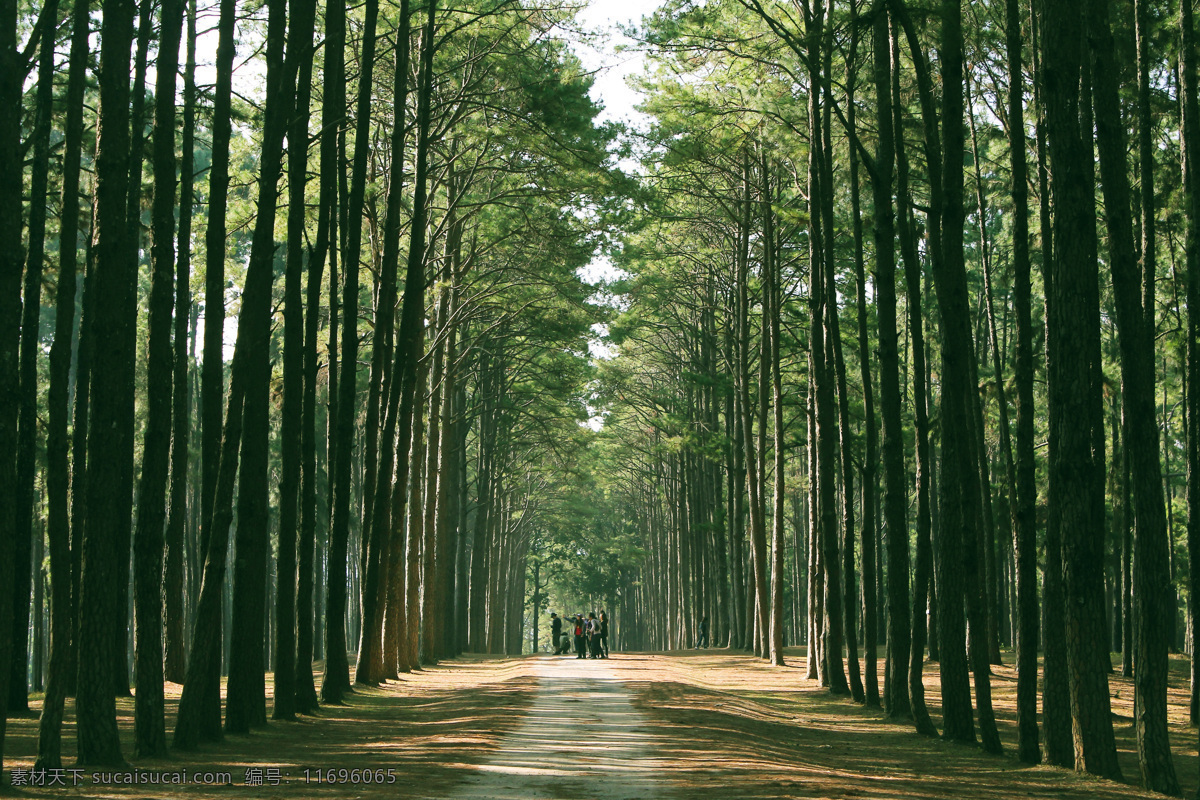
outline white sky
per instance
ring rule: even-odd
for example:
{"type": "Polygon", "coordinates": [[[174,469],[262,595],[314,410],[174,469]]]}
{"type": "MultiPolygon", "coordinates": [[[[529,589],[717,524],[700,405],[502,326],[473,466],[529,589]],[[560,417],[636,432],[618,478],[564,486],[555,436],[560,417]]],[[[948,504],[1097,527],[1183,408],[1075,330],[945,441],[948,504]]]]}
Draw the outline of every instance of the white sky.
{"type": "Polygon", "coordinates": [[[641,71],[644,63],[643,54],[633,49],[618,54],[615,49],[622,45],[632,45],[633,41],[621,34],[617,26],[639,23],[644,15],[649,15],[661,5],[662,0],[590,0],[589,5],[578,13],[577,20],[584,28],[604,34],[595,47],[582,43],[574,43],[572,47],[587,69],[598,70],[592,92],[593,98],[605,106],[601,121],[611,120],[625,122],[636,126],[644,123],[648,118],[634,109],[641,96],[627,85],[626,78],[641,71]]]}

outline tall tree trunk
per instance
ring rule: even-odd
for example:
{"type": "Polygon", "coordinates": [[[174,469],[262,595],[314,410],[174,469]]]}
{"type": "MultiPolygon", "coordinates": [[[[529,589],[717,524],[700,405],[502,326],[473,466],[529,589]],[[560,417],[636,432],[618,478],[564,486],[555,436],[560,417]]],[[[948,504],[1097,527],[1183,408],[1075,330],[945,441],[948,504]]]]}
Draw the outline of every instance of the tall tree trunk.
{"type": "Polygon", "coordinates": [[[1189,721],[1195,725],[1200,718],[1200,653],[1195,643],[1200,631],[1200,159],[1200,104],[1198,100],[1194,13],[1190,3],[1180,3],[1180,77],[1183,112],[1183,180],[1186,227],[1186,256],[1188,324],[1187,366],[1188,390],[1187,405],[1187,478],[1188,526],[1187,541],[1189,566],[1188,583],[1188,610],[1193,639],[1190,663],[1190,688],[1189,721]]]}
{"type": "Polygon", "coordinates": [[[165,563],[163,587],[164,622],[164,677],[171,682],[181,683],[185,677],[186,661],[184,645],[184,537],[188,514],[187,494],[189,470],[190,395],[188,341],[188,328],[192,315],[190,284],[191,265],[192,211],[195,204],[194,187],[194,146],[196,102],[195,68],[196,32],[196,0],[192,0],[187,6],[186,58],[184,72],[183,132],[180,164],[179,217],[176,252],[174,340],[170,469],[169,510],[165,534],[165,563]]]}
{"type": "Polygon", "coordinates": [[[31,566],[30,552],[34,528],[34,487],[36,470],[37,412],[37,363],[40,350],[40,317],[48,190],[51,118],[53,99],[54,48],[58,23],[58,0],[48,0],[41,9],[37,84],[32,139],[32,164],[30,180],[30,203],[20,347],[17,458],[16,536],[14,540],[14,562],[11,674],[8,687],[8,712],[28,712],[28,631],[30,619],[31,572],[41,573],[40,559],[35,570],[31,566]]]}
{"type": "MultiPolygon", "coordinates": [[[[363,611],[356,678],[360,683],[375,683],[388,676],[384,648],[384,618],[386,591],[379,592],[380,582],[391,577],[391,571],[381,574],[391,560],[393,521],[392,501],[398,487],[398,497],[403,500],[405,489],[392,474],[397,459],[402,463],[406,456],[394,445],[401,384],[389,362],[392,357],[400,231],[400,212],[403,186],[405,117],[410,39],[409,2],[402,0],[399,12],[399,27],[395,35],[396,40],[393,91],[394,124],[391,136],[390,169],[381,270],[370,388],[371,395],[387,394],[385,425],[378,474],[367,476],[367,483],[372,493],[374,506],[364,521],[364,530],[369,531],[363,597],[363,611]]],[[[378,398],[368,400],[367,430],[371,431],[378,422],[378,398]]],[[[373,456],[368,445],[368,461],[373,456]]]]}
{"type": "Polygon", "coordinates": [[[216,55],[216,82],[213,90],[207,226],[205,236],[204,360],[201,369],[201,451],[202,471],[200,552],[205,555],[208,551],[209,522],[212,517],[222,449],[222,420],[224,373],[223,335],[224,323],[227,200],[228,196],[231,123],[232,74],[235,49],[236,0],[221,0],[218,24],[218,41],[216,55]]]}
{"type": "MultiPolygon", "coordinates": [[[[320,587],[313,570],[316,543],[318,467],[317,456],[316,392],[319,375],[317,343],[320,325],[319,311],[323,268],[328,256],[331,267],[330,286],[335,284],[337,212],[340,131],[344,120],[346,102],[344,64],[345,34],[345,6],[332,0],[327,3],[324,23],[323,98],[321,119],[320,174],[317,235],[309,258],[305,326],[305,382],[302,415],[300,514],[301,519],[298,561],[299,571],[297,598],[297,662],[296,711],[312,714],[318,704],[312,666],[315,645],[321,640],[315,626],[321,624],[321,616],[314,617],[314,590],[320,587]]],[[[329,391],[334,392],[336,375],[335,350],[331,348],[329,368],[329,391]]],[[[336,327],[336,295],[331,291],[330,314],[331,338],[336,327]]]]}
{"type": "Polygon", "coordinates": [[[1035,409],[1033,391],[1034,379],[1028,191],[1023,91],[1022,42],[1018,0],[1006,0],[1006,42],[1009,89],[1007,106],[1013,207],[1013,293],[1016,328],[1015,378],[1017,394],[1015,481],[1013,485],[1012,518],[1016,567],[1017,645],[1017,696],[1018,758],[1025,763],[1038,763],[1041,757],[1037,729],[1038,633],[1036,526],[1035,509],[1037,497],[1034,436],[1035,409]]]}
{"type": "Polygon", "coordinates": [[[146,82],[149,44],[153,30],[153,2],[140,2],[134,64],[130,130],[128,203],[127,218],[129,229],[126,241],[126,268],[121,299],[124,318],[128,320],[121,343],[121,359],[115,362],[122,388],[120,418],[122,457],[120,464],[117,513],[119,521],[116,556],[126,577],[117,584],[116,606],[120,612],[113,621],[116,640],[112,655],[114,688],[118,696],[130,696],[129,665],[130,645],[129,636],[134,626],[133,611],[129,596],[132,543],[136,416],[135,403],[136,383],[138,295],[142,242],[143,169],[144,165],[147,91],[146,82]]]}
{"type": "Polygon", "coordinates": [[[68,417],[71,352],[75,329],[80,209],[79,191],[83,130],[84,100],[89,52],[90,4],[87,0],[77,0],[73,7],[66,99],[59,236],[59,264],[54,341],[49,355],[50,381],[48,400],[47,469],[48,511],[47,530],[51,572],[51,648],[49,672],[39,725],[37,768],[53,769],[61,767],[61,727],[67,689],[72,681],[69,673],[74,642],[75,597],[73,591],[69,509],[68,417]]]}
{"type": "Polygon", "coordinates": [[[346,631],[347,557],[352,488],[351,481],[354,430],[358,412],[356,401],[358,336],[357,330],[362,212],[364,202],[370,121],[378,0],[366,0],[356,114],[355,148],[346,219],[352,222],[345,231],[342,338],[337,421],[337,448],[333,465],[333,518],[329,559],[326,614],[326,665],[320,696],[326,702],[339,704],[350,686],[346,631]]]}
{"type": "Polygon", "coordinates": [[[779,289],[780,276],[777,258],[770,163],[764,154],[762,161],[763,266],[764,322],[764,336],[768,336],[769,346],[763,351],[769,358],[773,418],[774,486],[772,505],[771,582],[769,633],[769,658],[773,665],[782,666],[784,662],[783,649],[783,609],[785,498],[785,467],[782,386],[780,374],[780,301],[782,294],[779,289]]]}
{"type": "Polygon", "coordinates": [[[291,4],[291,20],[287,18],[284,0],[269,0],[267,39],[267,104],[265,110],[258,185],[257,211],[241,311],[239,315],[234,371],[241,366],[245,392],[237,504],[237,517],[229,671],[225,724],[226,731],[238,733],[266,723],[265,691],[266,651],[266,598],[269,521],[268,483],[271,293],[276,249],[274,231],[285,135],[295,107],[295,84],[298,67],[307,49],[301,37],[312,29],[313,0],[300,0],[291,4]],[[296,31],[295,46],[284,53],[288,27],[296,31]]]}
{"type": "Polygon", "coordinates": [[[884,515],[887,528],[887,655],[885,665],[885,708],[890,717],[907,717],[911,712],[907,678],[909,654],[908,583],[908,537],[905,510],[907,489],[904,476],[896,312],[894,223],[892,199],[892,185],[894,161],[894,135],[891,105],[891,52],[887,14],[879,12],[875,16],[873,27],[873,67],[877,106],[878,148],[874,161],[874,231],[876,258],[876,301],[879,330],[880,396],[883,426],[882,450],[885,488],[884,515]]]}
{"type": "MultiPolygon", "coordinates": [[[[0,697],[6,697],[12,650],[13,545],[18,525],[16,510],[17,493],[18,375],[21,315],[22,233],[22,210],[23,164],[21,152],[22,57],[18,49],[18,3],[14,0],[4,0],[0,5],[0,690],[0,697]]],[[[117,29],[116,18],[124,22],[127,8],[118,5],[104,20],[117,29]]],[[[6,728],[7,713],[0,716],[0,765],[3,761],[3,738],[6,728]]],[[[90,707],[86,718],[92,735],[98,714],[90,707]]],[[[106,152],[105,180],[117,177],[106,152]]],[[[109,109],[115,101],[110,94],[116,85],[102,84],[109,92],[109,109]]],[[[113,141],[110,137],[106,142],[111,151],[113,141]]],[[[119,43],[121,33],[113,32],[119,43]]],[[[114,229],[106,224],[106,233],[114,229]]]]}
{"type": "Polygon", "coordinates": [[[173,377],[171,337],[175,260],[175,97],[179,47],[184,7],[182,0],[163,0],[160,11],[160,29],[156,73],[153,149],[154,194],[152,210],[152,269],[148,324],[147,413],[136,530],[134,535],[136,631],[135,755],[141,757],[164,757],[167,752],[164,714],[162,620],[162,581],[167,479],[170,464],[171,404],[173,377]]]}
{"type": "MultiPolygon", "coordinates": [[[[1050,504],[1058,509],[1054,522],[1061,530],[1066,640],[1076,767],[1111,777],[1119,777],[1108,699],[1107,680],[1099,661],[1098,647],[1106,650],[1106,636],[1097,640],[1082,605],[1095,598],[1090,591],[1098,579],[1101,566],[1091,492],[1095,475],[1090,429],[1078,422],[1089,417],[1087,391],[1091,384],[1087,328],[1098,324],[1084,300],[1099,276],[1084,247],[1058,247],[1049,268],[1051,279],[1047,295],[1047,349],[1050,434],[1053,445],[1050,464],[1050,504]]],[[[1088,200],[1085,194],[1085,141],[1081,141],[1079,84],[1083,70],[1080,31],[1084,21],[1080,3],[1046,3],[1041,10],[1045,33],[1042,57],[1054,203],[1054,240],[1060,242],[1083,241],[1088,232],[1088,200]]]]}
{"type": "MultiPolygon", "coordinates": [[[[922,293],[921,268],[917,251],[912,213],[907,152],[903,135],[896,137],[897,218],[905,278],[909,335],[912,350],[913,402],[916,439],[917,533],[911,624],[912,637],[908,673],[908,685],[913,718],[917,731],[925,735],[936,735],[937,731],[930,719],[924,696],[923,671],[926,641],[929,634],[928,611],[933,563],[930,500],[931,465],[929,439],[928,396],[922,293]]],[[[899,72],[900,58],[897,32],[893,30],[891,46],[892,57],[893,131],[903,132],[899,72]]]]}
{"type": "MultiPolygon", "coordinates": [[[[297,681],[296,612],[299,491],[302,461],[305,321],[302,299],[303,242],[307,212],[305,197],[307,178],[315,0],[308,0],[291,13],[296,17],[288,32],[287,55],[290,76],[295,75],[295,105],[287,130],[288,209],[284,299],[283,406],[281,411],[278,555],[275,615],[274,719],[293,719],[297,706],[297,681]]],[[[316,313],[319,299],[310,313],[316,313]]],[[[311,673],[309,662],[303,665],[311,673]]]]}
{"type": "MultiPolygon", "coordinates": [[[[120,371],[125,325],[134,321],[122,320],[127,277],[127,200],[129,185],[129,55],[133,37],[133,0],[118,0],[104,5],[101,32],[100,113],[96,160],[96,219],[95,242],[96,267],[92,289],[95,295],[93,335],[95,360],[89,414],[87,492],[87,521],[83,537],[78,650],[90,657],[78,660],[77,699],[78,763],[82,766],[123,765],[117,726],[114,695],[115,621],[124,619],[124,609],[116,606],[119,585],[127,581],[127,564],[118,563],[120,463],[124,452],[120,428],[122,385],[120,371]]],[[[9,485],[0,475],[0,485],[9,485]]]]}
{"type": "MultiPolygon", "coordinates": [[[[860,206],[859,159],[858,149],[851,145],[848,151],[856,284],[858,354],[860,364],[864,411],[865,449],[861,468],[862,514],[862,539],[863,629],[865,665],[865,701],[868,706],[878,706],[880,702],[877,663],[878,622],[876,613],[875,578],[874,572],[877,531],[874,496],[877,464],[878,436],[875,416],[867,312],[863,227],[860,206]]],[[[848,128],[857,131],[855,118],[856,106],[854,99],[857,82],[857,49],[859,41],[858,0],[850,0],[851,32],[846,81],[848,128]]]]}
{"type": "MultiPolygon", "coordinates": [[[[1124,406],[1130,428],[1125,447],[1132,460],[1133,497],[1135,512],[1134,602],[1136,646],[1134,664],[1136,719],[1139,758],[1146,787],[1167,794],[1180,794],[1171,757],[1167,728],[1166,684],[1170,592],[1166,529],[1155,409],[1152,346],[1154,308],[1142,303],[1142,276],[1135,261],[1128,177],[1126,171],[1124,125],[1120,116],[1108,0],[1091,0],[1088,30],[1094,64],[1096,126],[1120,348],[1124,406]]],[[[1076,716],[1076,766],[1099,774],[1119,773],[1113,754],[1111,723],[1094,729],[1076,716]]],[[[1093,533],[1086,544],[1088,574],[1080,602],[1100,601],[1103,541],[1093,533]]],[[[1107,678],[1103,673],[1078,690],[1090,697],[1103,687],[1103,698],[1095,698],[1091,718],[1099,722],[1100,712],[1108,707],[1107,678]]],[[[1143,271],[1153,272],[1153,212],[1143,222],[1143,271]]],[[[1088,607],[1092,611],[1079,634],[1088,643],[1103,623],[1102,606],[1088,607]]],[[[1145,68],[1145,10],[1138,3],[1139,68],[1145,68]]],[[[1088,674],[1100,669],[1108,654],[1081,648],[1078,657],[1088,659],[1088,674]]],[[[1153,205],[1153,173],[1146,174],[1143,160],[1143,201],[1153,205]]],[[[1149,140],[1140,143],[1143,159],[1149,160],[1149,140]]],[[[1138,104],[1144,115],[1148,110],[1148,95],[1138,104]]],[[[1148,131],[1149,119],[1143,116],[1142,127],[1148,131]]]]}

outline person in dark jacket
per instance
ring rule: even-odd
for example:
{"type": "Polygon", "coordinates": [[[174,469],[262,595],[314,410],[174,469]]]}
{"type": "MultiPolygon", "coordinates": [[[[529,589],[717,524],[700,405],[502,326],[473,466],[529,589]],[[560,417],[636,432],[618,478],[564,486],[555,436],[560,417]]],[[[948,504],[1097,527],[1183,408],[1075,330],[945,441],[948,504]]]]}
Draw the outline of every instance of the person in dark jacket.
{"type": "Polygon", "coordinates": [[[606,612],[602,610],[599,617],[600,631],[600,646],[601,658],[608,658],[608,646],[607,642],[608,632],[608,618],[606,612]]]}
{"type": "Polygon", "coordinates": [[[577,614],[575,619],[574,632],[574,640],[576,657],[581,659],[586,657],[586,644],[584,619],[582,614],[577,614]]]}
{"type": "Polygon", "coordinates": [[[551,625],[552,629],[551,638],[553,649],[553,654],[558,655],[563,652],[562,639],[562,621],[555,612],[551,612],[551,625]]]}
{"type": "Polygon", "coordinates": [[[708,627],[709,625],[708,617],[706,616],[702,618],[699,627],[699,632],[697,646],[699,648],[707,648],[709,643],[708,627]]]}

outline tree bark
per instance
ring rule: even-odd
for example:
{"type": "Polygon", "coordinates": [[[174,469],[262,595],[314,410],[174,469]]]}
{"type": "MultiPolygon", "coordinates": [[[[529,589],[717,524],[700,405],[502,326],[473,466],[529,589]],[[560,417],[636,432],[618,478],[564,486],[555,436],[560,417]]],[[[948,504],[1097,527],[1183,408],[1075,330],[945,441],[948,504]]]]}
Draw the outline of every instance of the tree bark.
{"type": "Polygon", "coordinates": [[[186,669],[184,618],[184,538],[188,515],[187,495],[189,470],[190,394],[188,342],[192,305],[190,288],[192,215],[194,203],[194,146],[196,103],[195,66],[196,30],[196,1],[187,4],[186,58],[184,72],[183,132],[180,164],[179,215],[176,254],[173,379],[172,390],[172,431],[171,435],[169,509],[165,534],[165,564],[163,584],[164,627],[164,678],[175,683],[182,683],[186,669]]]}
{"type": "Polygon", "coordinates": [[[135,755],[139,757],[164,757],[167,752],[164,714],[162,620],[162,588],[167,479],[170,465],[171,409],[173,374],[171,338],[175,259],[174,253],[176,189],[175,128],[175,96],[179,49],[184,7],[182,0],[163,0],[160,11],[160,29],[156,73],[153,149],[154,194],[152,209],[152,270],[148,325],[147,414],[134,546],[136,682],[138,689],[135,699],[135,755]]]}
{"type": "MultiPolygon", "coordinates": [[[[1050,504],[1057,508],[1057,525],[1061,529],[1066,641],[1076,768],[1115,778],[1119,776],[1109,710],[1107,679],[1099,661],[1099,646],[1106,650],[1106,637],[1094,640],[1084,604],[1097,598],[1089,591],[1099,578],[1101,566],[1091,492],[1095,476],[1090,427],[1078,424],[1089,417],[1087,394],[1091,386],[1087,328],[1098,324],[1084,300],[1099,277],[1085,247],[1059,247],[1050,265],[1051,281],[1047,296],[1047,352],[1051,442],[1050,504]]],[[[1082,241],[1087,234],[1089,203],[1084,175],[1087,140],[1081,141],[1079,86],[1082,72],[1081,31],[1084,20],[1080,3],[1046,3],[1041,10],[1046,35],[1043,44],[1044,79],[1054,204],[1054,240],[1061,242],[1082,241]]]]}
{"type": "Polygon", "coordinates": [[[49,672],[39,725],[37,768],[61,768],[61,729],[74,643],[75,601],[72,564],[69,495],[68,430],[71,353],[75,330],[80,208],[79,189],[83,131],[83,105],[89,53],[90,3],[86,0],[77,0],[73,7],[66,97],[59,234],[59,264],[54,341],[49,355],[50,381],[48,400],[47,469],[48,513],[47,528],[51,573],[51,648],[49,672]]]}
{"type": "Polygon", "coordinates": [[[127,565],[118,563],[120,462],[125,449],[121,440],[121,397],[125,390],[120,374],[125,326],[134,321],[121,319],[125,308],[121,302],[128,288],[121,285],[128,280],[127,209],[129,174],[129,55],[133,37],[133,0],[116,0],[104,6],[101,30],[100,113],[96,160],[96,211],[93,337],[95,358],[89,414],[86,530],[83,534],[78,652],[90,654],[88,659],[78,659],[77,698],[78,763],[82,766],[116,766],[124,763],[118,736],[112,674],[116,655],[115,620],[123,620],[125,611],[117,606],[118,585],[127,582],[127,565]]]}

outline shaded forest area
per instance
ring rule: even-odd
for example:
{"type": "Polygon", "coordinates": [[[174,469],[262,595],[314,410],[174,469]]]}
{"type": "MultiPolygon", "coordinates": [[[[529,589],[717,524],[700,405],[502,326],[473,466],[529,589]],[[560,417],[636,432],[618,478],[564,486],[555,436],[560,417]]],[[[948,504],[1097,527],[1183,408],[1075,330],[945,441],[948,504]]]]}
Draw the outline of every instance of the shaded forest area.
{"type": "Polygon", "coordinates": [[[571,9],[491,1],[443,9],[437,3],[191,2],[56,3],[0,5],[3,130],[2,404],[0,693],[10,714],[28,710],[30,692],[43,692],[37,761],[46,769],[61,765],[65,698],[74,697],[79,765],[110,765],[184,749],[341,701],[347,693],[468,650],[517,653],[522,645],[526,558],[533,529],[545,523],[582,445],[594,288],[576,274],[601,242],[598,223],[624,179],[609,164],[616,129],[598,124],[585,73],[562,39],[571,9]],[[135,751],[121,752],[114,699],[135,687],[135,751]],[[183,685],[173,732],[163,723],[164,680],[183,685]],[[268,670],[275,702],[265,703],[268,670]]]}
{"type": "MultiPolygon", "coordinates": [[[[640,81],[650,122],[638,140],[642,209],[615,259],[627,274],[612,287],[624,303],[609,328],[619,356],[599,366],[609,399],[602,440],[612,477],[610,515],[645,552],[634,581],[638,626],[624,630],[638,649],[695,647],[707,618],[715,645],[749,649],[779,665],[785,644],[808,644],[806,676],[928,734],[1120,779],[1108,675],[1115,669],[1134,679],[1140,781],[1155,792],[1181,793],[1167,734],[1168,653],[1193,648],[1200,571],[1200,358],[1194,309],[1200,311],[1195,34],[1192,3],[1113,0],[994,2],[675,0],[633,30],[650,64],[640,81]],[[1002,743],[995,721],[991,664],[1016,666],[1018,735],[1002,743]],[[940,679],[940,729],[932,723],[921,677],[933,669],[940,679]]],[[[1197,722],[1199,684],[1193,656],[1191,722],[1197,722]]]]}
{"type": "MultiPolygon", "coordinates": [[[[577,8],[538,0],[331,2],[0,0],[0,696],[16,715],[41,691],[38,764],[59,767],[66,699],[73,696],[80,766],[164,755],[268,724],[267,673],[273,685],[272,719],[288,719],[461,652],[518,654],[544,642],[544,610],[610,610],[613,649],[684,649],[703,638],[782,664],[785,644],[807,644],[806,676],[928,734],[1119,779],[1108,674],[1133,676],[1141,781],[1153,791],[1180,794],[1167,731],[1168,652],[1192,652],[1200,581],[1200,407],[1198,191],[1194,159],[1200,151],[1193,10],[1189,0],[838,0],[670,0],[631,32],[645,56],[641,129],[601,122],[590,76],[567,44],[577,8]],[[1017,741],[1001,741],[992,709],[992,664],[1016,662],[1017,741]],[[134,694],[135,751],[121,752],[115,698],[134,694]],[[926,708],[924,674],[937,669],[941,731],[926,708]],[[175,730],[166,730],[163,686],[182,683],[175,730]],[[599,253],[619,269],[609,283],[590,280],[599,253]]],[[[1193,657],[1191,719],[1200,714],[1200,682],[1193,657]]]]}

